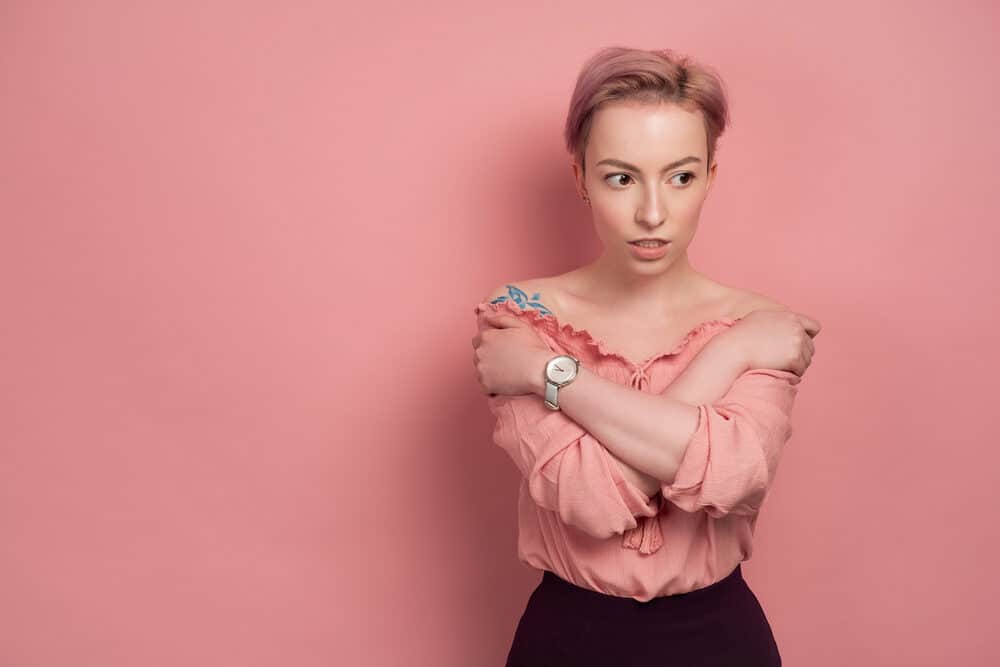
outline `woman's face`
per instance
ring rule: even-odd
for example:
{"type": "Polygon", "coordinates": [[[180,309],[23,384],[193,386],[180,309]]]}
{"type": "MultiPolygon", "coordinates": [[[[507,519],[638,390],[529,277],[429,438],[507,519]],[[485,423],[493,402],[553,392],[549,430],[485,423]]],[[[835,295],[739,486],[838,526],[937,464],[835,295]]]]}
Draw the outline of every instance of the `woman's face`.
{"type": "Polygon", "coordinates": [[[651,105],[634,102],[616,102],[599,109],[594,114],[585,155],[586,173],[574,161],[573,167],[578,189],[589,196],[596,231],[605,248],[605,259],[638,270],[663,269],[684,256],[697,228],[701,209],[716,171],[716,163],[706,168],[707,146],[701,111],[690,112],[670,104],[651,105]],[[643,238],[663,239],[670,242],[662,251],[648,251],[644,256],[629,242],[643,238]]]}

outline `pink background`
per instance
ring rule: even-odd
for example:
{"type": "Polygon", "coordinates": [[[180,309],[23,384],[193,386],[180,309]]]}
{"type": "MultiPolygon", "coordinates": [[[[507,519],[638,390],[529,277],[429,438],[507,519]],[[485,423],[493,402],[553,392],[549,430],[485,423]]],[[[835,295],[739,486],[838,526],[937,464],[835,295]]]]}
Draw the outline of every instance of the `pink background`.
{"type": "Polygon", "coordinates": [[[824,328],[797,406],[795,433],[760,521],[754,558],[743,565],[789,665],[997,665],[998,452],[995,413],[997,350],[997,11],[987,2],[687,3],[578,2],[480,3],[10,2],[0,6],[0,288],[4,314],[0,335],[0,664],[12,667],[210,665],[500,665],[537,574],[515,561],[517,471],[490,439],[492,423],[472,369],[473,304],[500,282],[560,272],[587,260],[597,248],[586,211],[576,198],[560,135],[572,84],[583,60],[604,44],[676,48],[718,67],[730,88],[733,122],[720,146],[718,182],[705,209],[691,262],[716,279],[764,292],[820,320],[824,328]]]}

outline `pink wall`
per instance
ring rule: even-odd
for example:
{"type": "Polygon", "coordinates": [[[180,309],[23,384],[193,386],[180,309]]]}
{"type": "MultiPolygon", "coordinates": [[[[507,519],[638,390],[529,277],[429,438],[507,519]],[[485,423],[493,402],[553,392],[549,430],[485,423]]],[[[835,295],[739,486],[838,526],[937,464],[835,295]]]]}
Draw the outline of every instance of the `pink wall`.
{"type": "Polygon", "coordinates": [[[721,280],[768,293],[823,322],[816,358],[797,405],[796,430],[763,516],[746,576],[766,608],[787,665],[987,665],[1000,663],[994,604],[998,597],[998,441],[994,420],[997,298],[997,7],[985,2],[851,2],[807,9],[797,2],[508,4],[247,3],[5,2],[0,10],[0,286],[4,315],[0,344],[0,664],[13,667],[227,665],[499,665],[537,574],[515,561],[515,468],[490,441],[492,425],[471,366],[474,303],[498,282],[564,271],[595,250],[585,209],[576,200],[559,134],[573,79],[584,58],[607,43],[690,51],[720,69],[732,94],[734,124],[722,141],[718,179],[691,256],[697,267],[721,280]]]}

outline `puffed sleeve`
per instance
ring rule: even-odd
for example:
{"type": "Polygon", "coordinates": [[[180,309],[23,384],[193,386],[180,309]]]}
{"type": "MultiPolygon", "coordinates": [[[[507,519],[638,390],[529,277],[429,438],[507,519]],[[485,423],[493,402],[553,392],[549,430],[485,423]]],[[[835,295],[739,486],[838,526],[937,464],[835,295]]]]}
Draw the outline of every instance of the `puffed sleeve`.
{"type": "Polygon", "coordinates": [[[789,371],[770,369],[750,369],[736,379],[728,392],[721,398],[709,404],[700,404],[698,426],[690,438],[672,483],[660,485],[663,498],[690,513],[703,509],[709,516],[717,518],[730,514],[751,516],[757,513],[774,478],[784,445],[792,433],[790,419],[793,404],[801,377],[789,371]]]}
{"type": "Polygon", "coordinates": [[[597,439],[561,411],[554,411],[544,406],[542,398],[533,394],[516,396],[498,396],[489,398],[490,410],[497,418],[492,438],[511,458],[525,480],[531,498],[541,507],[556,513],[562,522],[576,527],[594,537],[606,538],[637,528],[637,517],[655,516],[659,509],[659,498],[649,497],[624,476],[620,465],[597,439]]]}
{"type": "MultiPolygon", "coordinates": [[[[573,526],[594,537],[603,538],[632,531],[627,537],[630,544],[637,540],[638,517],[654,517],[660,509],[659,494],[651,498],[626,478],[619,463],[596,438],[563,412],[548,409],[539,395],[527,394],[516,396],[501,395],[488,398],[489,409],[496,418],[492,441],[508,454],[526,482],[530,496],[539,507],[554,512],[564,524],[573,526]]],[[[480,315],[477,319],[480,333],[488,326],[480,315]]],[[[660,541],[650,537],[654,546],[660,541]]]]}

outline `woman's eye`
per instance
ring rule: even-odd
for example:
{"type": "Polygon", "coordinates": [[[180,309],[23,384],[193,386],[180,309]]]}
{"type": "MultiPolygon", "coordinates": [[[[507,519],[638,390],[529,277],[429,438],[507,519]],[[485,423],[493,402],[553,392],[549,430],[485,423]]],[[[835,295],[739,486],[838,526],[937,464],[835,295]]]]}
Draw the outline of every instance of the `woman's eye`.
{"type": "MultiPolygon", "coordinates": [[[[614,185],[621,186],[627,185],[627,181],[623,181],[622,179],[631,179],[630,175],[622,173],[618,173],[616,174],[611,174],[605,178],[606,181],[614,185]]],[[[682,172],[676,175],[672,178],[685,177],[685,181],[678,184],[687,186],[694,179],[695,175],[693,172],[682,172]]]]}
{"type": "Polygon", "coordinates": [[[620,179],[624,178],[629,179],[631,178],[628,174],[621,173],[617,174],[612,174],[605,178],[606,182],[610,179],[615,179],[614,184],[617,185],[626,185],[620,179]]]}

